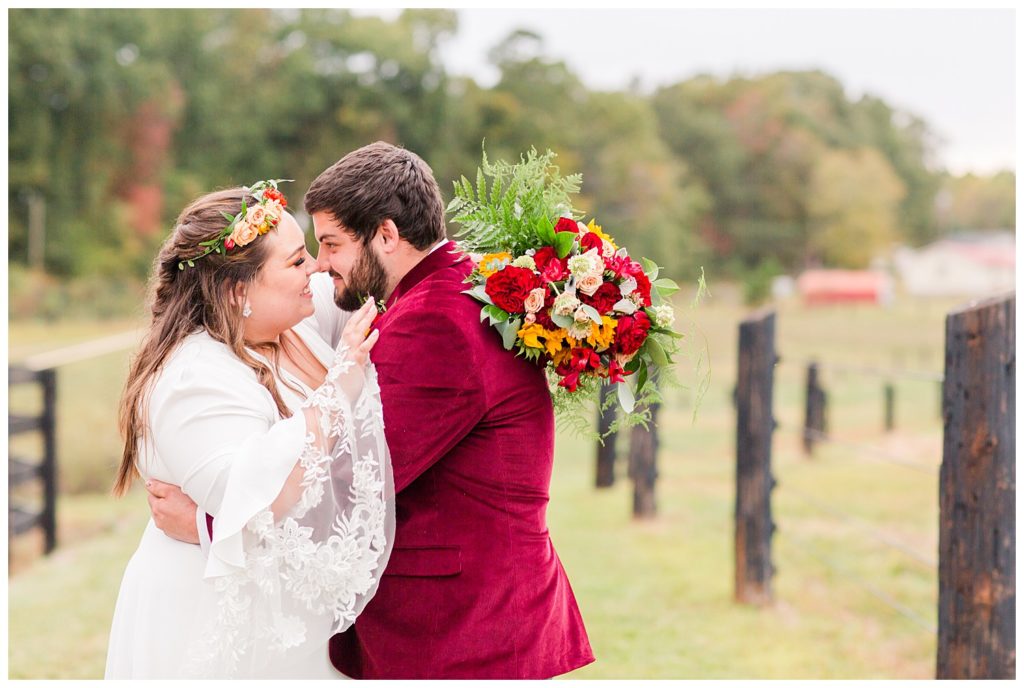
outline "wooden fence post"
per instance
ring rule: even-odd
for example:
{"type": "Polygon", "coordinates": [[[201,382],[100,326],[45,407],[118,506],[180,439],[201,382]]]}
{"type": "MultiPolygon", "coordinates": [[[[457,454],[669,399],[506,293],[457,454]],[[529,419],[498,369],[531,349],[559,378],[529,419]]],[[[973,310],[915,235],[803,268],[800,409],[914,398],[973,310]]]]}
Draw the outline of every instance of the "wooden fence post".
{"type": "Polygon", "coordinates": [[[1015,296],[1011,295],[970,305],[947,315],[944,390],[944,441],[940,484],[939,587],[937,674],[938,679],[1015,679],[1015,296]]]}
{"type": "Polygon", "coordinates": [[[57,487],[56,430],[56,370],[51,368],[40,371],[40,380],[43,390],[43,409],[40,420],[44,446],[41,468],[44,492],[44,501],[40,519],[40,524],[44,530],[45,542],[45,553],[49,555],[56,547],[57,524],[56,519],[57,487]]]}
{"type": "Polygon", "coordinates": [[[774,368],[778,360],[775,350],[775,314],[769,310],[751,317],[740,324],[737,390],[737,414],[735,532],[735,599],[739,602],[762,605],[774,600],[771,583],[774,572],[771,554],[771,538],[775,527],[771,514],[771,492],[776,483],[771,473],[771,444],[775,423],[772,404],[774,368]]]}
{"type": "Polygon", "coordinates": [[[891,382],[886,382],[884,386],[884,426],[886,432],[891,432],[895,426],[895,385],[891,382]]]}
{"type": "Polygon", "coordinates": [[[816,433],[825,433],[826,394],[821,385],[819,378],[819,370],[817,362],[811,362],[807,369],[805,399],[805,419],[803,435],[803,443],[804,453],[809,456],[813,454],[813,449],[816,442],[820,441],[816,433]]]}
{"type": "Polygon", "coordinates": [[[656,516],[655,485],[658,473],[656,461],[659,443],[657,435],[656,417],[661,404],[653,404],[650,408],[650,422],[648,428],[636,426],[631,429],[629,461],[629,473],[634,483],[633,514],[635,518],[650,518],[656,516]]]}
{"type": "MultiPolygon", "coordinates": [[[[596,477],[595,484],[597,488],[609,487],[613,485],[615,480],[614,467],[616,456],[616,445],[617,433],[606,436],[603,444],[597,442],[596,457],[596,477]]],[[[598,432],[603,436],[609,429],[616,418],[617,410],[617,403],[613,403],[606,409],[602,411],[608,398],[616,393],[612,384],[603,384],[600,389],[598,416],[598,432]]]]}

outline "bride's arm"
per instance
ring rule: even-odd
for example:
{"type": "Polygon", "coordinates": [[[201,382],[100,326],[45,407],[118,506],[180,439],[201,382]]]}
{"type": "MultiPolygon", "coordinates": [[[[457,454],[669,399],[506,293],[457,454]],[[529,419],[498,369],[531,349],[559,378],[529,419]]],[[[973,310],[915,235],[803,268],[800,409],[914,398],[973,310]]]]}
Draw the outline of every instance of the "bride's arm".
{"type": "Polygon", "coordinates": [[[147,485],[155,524],[170,537],[188,542],[200,542],[206,513],[218,515],[232,480],[232,466],[238,459],[246,462],[244,473],[258,472],[259,479],[254,486],[236,472],[236,488],[252,498],[252,491],[262,495],[277,517],[287,511],[300,494],[303,474],[299,459],[304,447],[315,446],[329,454],[337,438],[324,433],[331,409],[338,407],[341,397],[351,406],[361,394],[367,357],[377,340],[377,331],[365,336],[376,312],[370,302],[347,322],[337,356],[325,383],[316,390],[311,403],[293,417],[268,425],[265,413],[261,412],[253,395],[262,393],[251,382],[235,379],[215,361],[203,355],[181,367],[178,378],[170,383],[176,386],[153,410],[154,440],[159,455],[166,462],[181,490],[155,480],[147,485]]]}

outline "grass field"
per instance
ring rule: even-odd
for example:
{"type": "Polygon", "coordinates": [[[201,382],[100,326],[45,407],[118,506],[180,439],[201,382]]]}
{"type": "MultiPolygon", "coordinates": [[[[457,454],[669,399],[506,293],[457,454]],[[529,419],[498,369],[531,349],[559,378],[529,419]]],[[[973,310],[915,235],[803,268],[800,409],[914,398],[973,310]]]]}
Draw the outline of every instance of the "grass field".
{"type": "MultiPolygon", "coordinates": [[[[594,447],[588,442],[559,436],[549,518],[552,536],[573,585],[598,661],[570,675],[574,678],[927,678],[933,676],[935,636],[914,619],[935,624],[936,570],[868,537],[866,527],[883,529],[888,537],[934,560],[937,540],[937,469],[942,447],[937,384],[911,381],[897,383],[897,432],[882,433],[882,381],[862,375],[824,373],[830,401],[830,432],[839,438],[870,443],[918,464],[922,471],[871,460],[861,452],[842,444],[820,446],[812,460],[802,456],[799,443],[804,362],[815,355],[828,362],[942,371],[943,316],[954,302],[898,302],[889,309],[855,307],[808,310],[793,302],[778,305],[778,349],[782,357],[776,376],[774,470],[780,482],[773,501],[779,529],[774,546],[776,604],[760,610],[732,603],[732,527],[735,419],[730,398],[735,372],[737,323],[746,313],[729,290],[712,288],[714,297],[696,312],[710,355],[712,381],[693,424],[694,393],[673,389],[661,416],[657,519],[635,522],[630,515],[631,489],[621,460],[615,487],[598,491],[593,488],[594,447]],[[902,605],[909,616],[896,612],[865,589],[864,584],[902,605]],[[818,502],[858,517],[853,524],[819,508],[818,502]]],[[[112,417],[127,357],[114,355],[60,371],[62,478],[68,490],[59,503],[60,547],[51,557],[36,557],[39,540],[27,535],[12,543],[12,571],[9,586],[9,670],[11,678],[96,678],[102,676],[107,634],[120,577],[148,517],[143,494],[136,490],[120,502],[96,491],[109,485],[118,445],[112,417]]],[[[108,323],[93,330],[11,326],[11,355],[117,331],[108,323]]],[[[12,405],[33,400],[12,397],[12,405]]]]}

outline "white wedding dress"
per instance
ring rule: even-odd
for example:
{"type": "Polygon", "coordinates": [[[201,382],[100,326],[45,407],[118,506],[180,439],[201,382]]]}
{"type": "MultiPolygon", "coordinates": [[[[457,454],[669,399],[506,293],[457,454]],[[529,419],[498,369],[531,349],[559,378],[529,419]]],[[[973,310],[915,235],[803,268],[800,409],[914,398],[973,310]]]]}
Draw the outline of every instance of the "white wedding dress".
{"type": "MultiPolygon", "coordinates": [[[[375,369],[369,362],[362,371],[331,348],[314,328],[325,328],[322,322],[306,321],[293,329],[330,372],[325,383],[314,391],[284,371],[277,387],[293,415],[282,420],[270,395],[251,369],[205,332],[190,335],[170,357],[153,386],[148,405],[150,431],[140,467],[142,475],[177,485],[197,503],[201,522],[207,512],[217,519],[208,549],[170,539],[150,521],[124,575],[113,617],[105,678],[342,678],[329,662],[327,644],[331,635],[349,626],[374,593],[390,552],[394,531],[393,485],[375,369]],[[269,508],[286,488],[290,507],[276,519],[269,508]],[[353,375],[362,389],[351,393],[353,375]]],[[[328,329],[340,329],[339,310],[326,302],[328,329]]]]}

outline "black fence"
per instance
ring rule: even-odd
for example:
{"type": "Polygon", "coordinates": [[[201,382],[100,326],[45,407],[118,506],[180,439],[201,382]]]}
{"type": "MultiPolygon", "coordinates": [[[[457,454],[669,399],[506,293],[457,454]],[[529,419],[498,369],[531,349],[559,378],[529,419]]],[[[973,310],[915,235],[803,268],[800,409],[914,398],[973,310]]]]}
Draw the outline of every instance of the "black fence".
{"type": "Polygon", "coordinates": [[[32,433],[40,433],[42,438],[42,457],[19,457],[9,450],[9,539],[40,527],[44,533],[46,554],[52,552],[57,543],[56,518],[57,481],[56,424],[56,374],[54,369],[35,370],[10,366],[9,371],[9,388],[19,385],[35,384],[40,386],[42,393],[42,407],[39,413],[32,415],[9,413],[9,437],[32,433]],[[42,503],[27,503],[15,494],[17,488],[33,483],[41,483],[42,503]]]}
{"type": "MultiPolygon", "coordinates": [[[[902,376],[942,383],[943,454],[939,480],[939,556],[916,550],[840,508],[791,487],[784,488],[817,511],[851,526],[862,534],[897,551],[937,575],[939,592],[937,622],[924,618],[868,580],[839,568],[804,543],[801,548],[839,575],[859,585],[901,615],[937,636],[936,674],[937,678],[1015,678],[1015,374],[1014,295],[967,306],[947,316],[944,374],[918,373],[902,376]]],[[[780,360],[775,348],[775,313],[767,312],[754,315],[740,325],[739,365],[736,392],[737,425],[735,554],[736,600],[761,605],[772,603],[772,541],[775,528],[770,501],[777,482],[772,473],[772,436],[776,428],[772,395],[775,368],[780,360]]],[[[855,439],[836,438],[828,433],[828,397],[821,380],[821,364],[813,361],[807,368],[804,422],[801,432],[805,451],[810,455],[817,443],[841,444],[857,457],[935,474],[935,469],[855,439]]],[[[900,371],[859,370],[858,375],[877,374],[883,381],[884,429],[894,428],[894,382],[900,371]]]]}

